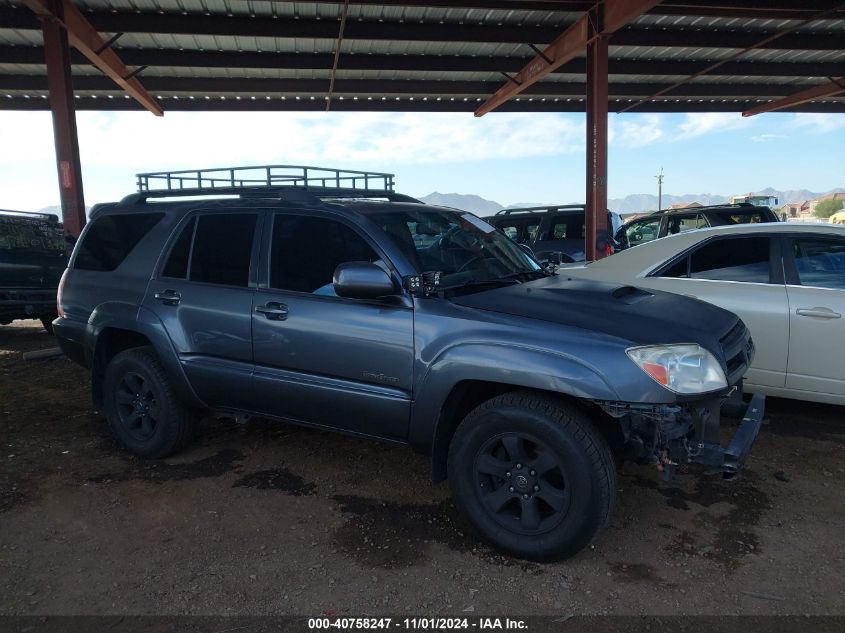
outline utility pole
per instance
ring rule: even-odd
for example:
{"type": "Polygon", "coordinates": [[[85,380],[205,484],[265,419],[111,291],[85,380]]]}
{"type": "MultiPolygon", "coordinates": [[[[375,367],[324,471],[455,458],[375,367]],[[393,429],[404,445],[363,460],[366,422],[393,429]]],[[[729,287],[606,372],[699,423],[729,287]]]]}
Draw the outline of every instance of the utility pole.
{"type": "Polygon", "coordinates": [[[659,174],[655,176],[658,182],[658,211],[662,209],[662,186],[664,178],[663,171],[663,167],[661,167],[659,174]]]}

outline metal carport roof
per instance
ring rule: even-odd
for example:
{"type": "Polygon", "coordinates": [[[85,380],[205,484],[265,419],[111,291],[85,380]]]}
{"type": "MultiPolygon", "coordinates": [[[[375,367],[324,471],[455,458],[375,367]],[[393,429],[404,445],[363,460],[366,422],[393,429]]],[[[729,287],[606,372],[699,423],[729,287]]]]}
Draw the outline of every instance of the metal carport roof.
{"type": "MultiPolygon", "coordinates": [[[[332,110],[473,111],[520,69],[542,50],[595,3],[581,0],[493,0],[350,2],[342,34],[343,2],[310,2],[210,0],[74,0],[75,5],[105,39],[115,38],[111,47],[165,110],[325,110],[328,102],[332,110]]],[[[824,0],[751,2],[719,0],[665,0],[611,36],[609,50],[609,110],[648,112],[745,111],[845,76],[845,3],[824,0]],[[695,75],[719,62],[725,63],[700,76],[695,75]]],[[[0,109],[49,109],[41,25],[21,0],[0,0],[0,109]]],[[[504,111],[585,111],[586,61],[580,55],[498,108],[504,111]]],[[[76,50],[72,55],[76,109],[121,110],[142,108],[76,50]]],[[[845,92],[790,107],[790,111],[845,112],[845,92]]]]}

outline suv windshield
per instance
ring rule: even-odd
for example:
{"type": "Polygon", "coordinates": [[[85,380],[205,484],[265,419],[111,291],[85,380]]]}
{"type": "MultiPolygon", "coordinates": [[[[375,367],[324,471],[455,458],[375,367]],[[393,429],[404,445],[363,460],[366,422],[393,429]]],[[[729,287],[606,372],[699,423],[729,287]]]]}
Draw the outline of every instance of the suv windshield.
{"type": "Polygon", "coordinates": [[[420,273],[427,271],[440,271],[440,288],[445,289],[499,282],[510,283],[547,274],[533,259],[514,242],[483,220],[471,214],[441,209],[421,210],[414,209],[371,214],[370,219],[380,226],[420,273]]]}

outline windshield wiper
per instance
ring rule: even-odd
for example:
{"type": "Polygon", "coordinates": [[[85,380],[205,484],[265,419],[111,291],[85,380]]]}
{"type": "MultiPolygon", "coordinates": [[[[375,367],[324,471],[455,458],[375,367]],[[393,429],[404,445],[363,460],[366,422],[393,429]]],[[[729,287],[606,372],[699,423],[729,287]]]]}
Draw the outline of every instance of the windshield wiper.
{"type": "Polygon", "coordinates": [[[522,283],[516,279],[503,277],[502,278],[480,279],[469,279],[461,283],[451,286],[441,287],[440,290],[453,290],[461,288],[496,285],[510,285],[522,283]]]}
{"type": "Polygon", "coordinates": [[[538,275],[542,277],[547,277],[552,276],[552,273],[542,269],[538,270],[525,270],[507,274],[500,279],[517,280],[522,280],[522,277],[529,275],[533,277],[534,275],[538,275]]]}

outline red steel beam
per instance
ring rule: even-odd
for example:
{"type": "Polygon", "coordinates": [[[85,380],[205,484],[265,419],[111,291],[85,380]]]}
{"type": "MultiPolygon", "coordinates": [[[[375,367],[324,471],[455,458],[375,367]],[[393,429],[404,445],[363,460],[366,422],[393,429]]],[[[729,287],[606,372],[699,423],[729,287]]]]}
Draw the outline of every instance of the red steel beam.
{"type": "Polygon", "coordinates": [[[646,98],[640,100],[618,111],[618,113],[625,113],[645,103],[667,94],[673,90],[699,77],[710,73],[718,68],[739,58],[749,52],[763,47],[815,21],[828,18],[845,8],[845,3],[843,3],[815,14],[800,23],[793,24],[775,33],[771,34],[749,46],[728,56],[701,70],[669,86],[646,98]]]}
{"type": "Polygon", "coordinates": [[[591,21],[590,41],[587,46],[586,140],[587,152],[585,229],[585,257],[588,262],[605,257],[608,233],[607,216],[608,134],[608,36],[598,34],[593,24],[601,24],[600,16],[591,21]]]}
{"type": "Polygon", "coordinates": [[[134,77],[115,52],[106,45],[106,41],[72,3],[70,0],[24,0],[25,5],[44,20],[55,20],[66,30],[69,42],[97,67],[144,107],[157,116],[162,116],[163,112],[156,100],[148,93],[138,79],[134,77]]]}
{"type": "Polygon", "coordinates": [[[743,117],[753,116],[761,113],[777,111],[789,107],[799,105],[845,92],[845,77],[841,77],[837,79],[832,78],[828,84],[821,85],[806,89],[784,98],[762,105],[747,110],[742,113],[743,117]]]}
{"type": "MultiPolygon", "coordinates": [[[[55,19],[44,19],[42,25],[49,91],[49,98],[52,115],[57,166],[64,231],[68,253],[86,222],[81,170],[71,77],[70,54],[67,33],[55,19]]],[[[61,0],[49,0],[60,20],[62,13],[61,0]]]]}
{"type": "Polygon", "coordinates": [[[606,0],[602,2],[597,2],[593,10],[587,12],[557,38],[484,103],[476,109],[475,116],[479,117],[495,109],[510,99],[580,54],[592,39],[590,35],[590,15],[595,13],[596,7],[603,6],[604,21],[593,37],[611,34],[631,21],[659,4],[661,0],[606,0]]]}

